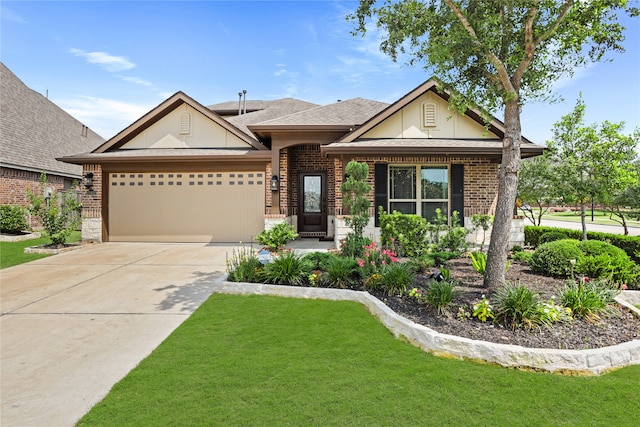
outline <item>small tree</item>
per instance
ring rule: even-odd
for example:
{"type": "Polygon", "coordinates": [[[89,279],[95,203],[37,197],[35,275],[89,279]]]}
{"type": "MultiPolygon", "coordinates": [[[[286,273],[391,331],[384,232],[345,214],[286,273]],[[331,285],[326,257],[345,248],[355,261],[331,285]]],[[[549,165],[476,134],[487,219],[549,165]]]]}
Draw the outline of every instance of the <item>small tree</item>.
{"type": "Polygon", "coordinates": [[[359,242],[364,242],[363,232],[369,221],[369,208],[370,202],[366,195],[370,192],[372,188],[368,181],[369,168],[366,162],[361,163],[354,161],[350,161],[347,165],[345,169],[347,177],[340,189],[343,194],[343,204],[348,210],[350,215],[345,218],[346,225],[352,230],[347,237],[347,240],[351,239],[355,240],[356,245],[346,245],[352,248],[359,246],[359,242]]]}
{"type": "Polygon", "coordinates": [[[474,226],[476,230],[483,229],[483,236],[480,248],[480,251],[483,251],[484,246],[486,238],[486,231],[490,228],[493,221],[493,217],[489,215],[485,214],[475,214],[471,216],[471,221],[474,226]]]}
{"type": "Polygon", "coordinates": [[[543,155],[530,159],[526,159],[521,162],[519,179],[518,184],[518,199],[523,205],[536,206],[538,211],[521,207],[524,216],[536,226],[541,226],[542,216],[549,210],[549,205],[555,201],[558,197],[556,172],[548,152],[543,155]]]}
{"type": "Polygon", "coordinates": [[[72,194],[66,193],[58,193],[49,190],[47,177],[44,171],[40,178],[40,191],[37,195],[30,190],[27,190],[27,196],[31,205],[29,208],[31,214],[38,218],[50,239],[52,244],[56,245],[65,243],[74,229],[80,224],[80,218],[78,214],[80,209],[80,205],[72,194]]]}

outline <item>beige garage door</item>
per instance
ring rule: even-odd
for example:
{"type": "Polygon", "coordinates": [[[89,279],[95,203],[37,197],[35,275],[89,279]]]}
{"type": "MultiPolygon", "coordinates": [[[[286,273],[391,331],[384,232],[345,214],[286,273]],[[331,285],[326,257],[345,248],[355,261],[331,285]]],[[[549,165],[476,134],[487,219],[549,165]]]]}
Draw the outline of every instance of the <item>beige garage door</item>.
{"type": "Polygon", "coordinates": [[[169,242],[250,242],[264,227],[264,172],[206,172],[118,173],[109,173],[109,237],[111,241],[169,242]]]}

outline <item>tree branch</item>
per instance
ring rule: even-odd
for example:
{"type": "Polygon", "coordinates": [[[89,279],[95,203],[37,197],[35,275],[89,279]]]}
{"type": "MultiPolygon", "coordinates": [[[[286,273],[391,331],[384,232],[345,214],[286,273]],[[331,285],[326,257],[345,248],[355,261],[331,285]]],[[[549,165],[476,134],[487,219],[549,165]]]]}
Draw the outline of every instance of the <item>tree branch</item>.
{"type": "MultiPolygon", "coordinates": [[[[507,70],[504,64],[493,52],[486,50],[487,57],[497,70],[499,80],[506,92],[511,95],[518,96],[517,92],[513,86],[507,70]]],[[[485,50],[482,44],[478,38],[476,32],[458,6],[454,2],[453,0],[444,0],[449,9],[454,13],[467,32],[472,38],[473,44],[481,50],[485,50]]]]}

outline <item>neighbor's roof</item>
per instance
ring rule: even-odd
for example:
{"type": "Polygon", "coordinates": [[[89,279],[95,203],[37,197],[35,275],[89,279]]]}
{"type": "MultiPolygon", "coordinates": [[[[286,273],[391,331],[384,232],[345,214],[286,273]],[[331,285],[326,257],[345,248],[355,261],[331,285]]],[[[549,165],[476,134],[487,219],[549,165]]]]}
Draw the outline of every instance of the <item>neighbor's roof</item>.
{"type": "Polygon", "coordinates": [[[0,164],[4,167],[40,172],[44,169],[47,173],[78,178],[82,176],[82,167],[56,160],[56,158],[76,153],[89,151],[103,143],[104,139],[45,97],[26,86],[16,75],[0,62],[0,144],[2,148],[0,164]],[[86,136],[82,136],[84,129],[86,136]]]}

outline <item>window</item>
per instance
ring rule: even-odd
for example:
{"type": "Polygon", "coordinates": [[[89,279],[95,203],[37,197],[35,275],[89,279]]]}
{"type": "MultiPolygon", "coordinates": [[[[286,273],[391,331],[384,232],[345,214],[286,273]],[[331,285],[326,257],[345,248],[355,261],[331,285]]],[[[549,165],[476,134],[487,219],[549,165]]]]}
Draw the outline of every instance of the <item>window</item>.
{"type": "Polygon", "coordinates": [[[401,166],[389,166],[389,211],[396,211],[406,214],[417,214],[431,221],[435,218],[436,209],[440,209],[443,215],[448,216],[449,212],[449,175],[448,166],[403,165],[401,166]]]}

